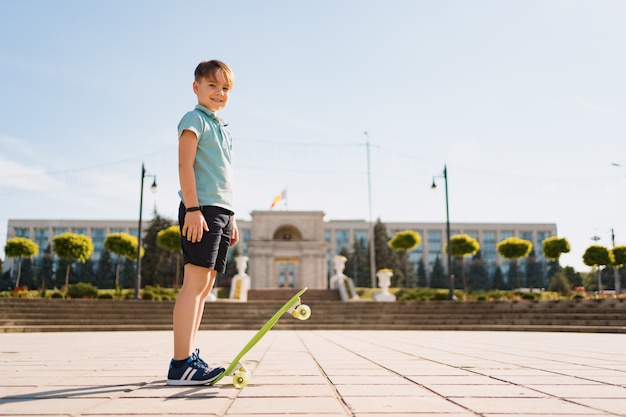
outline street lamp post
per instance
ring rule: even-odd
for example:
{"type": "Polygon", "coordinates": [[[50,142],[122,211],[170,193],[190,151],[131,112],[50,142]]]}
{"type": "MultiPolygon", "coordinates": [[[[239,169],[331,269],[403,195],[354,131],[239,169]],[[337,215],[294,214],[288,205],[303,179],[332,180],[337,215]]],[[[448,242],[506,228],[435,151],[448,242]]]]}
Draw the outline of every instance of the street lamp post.
{"type": "Polygon", "coordinates": [[[137,266],[137,272],[135,286],[135,290],[134,299],[140,299],[141,277],[141,259],[142,237],[142,220],[143,202],[144,180],[145,177],[152,177],[154,180],[151,186],[151,190],[153,193],[156,192],[157,187],[156,180],[156,175],[147,174],[143,163],[142,162],[141,173],[140,198],[139,210],[138,231],[137,266]]]}
{"type": "Polygon", "coordinates": [[[446,214],[446,226],[447,248],[447,265],[449,277],[449,288],[448,299],[453,301],[454,297],[455,279],[452,269],[451,252],[451,239],[449,212],[448,184],[447,167],[448,166],[444,165],[443,176],[433,176],[433,180],[432,184],[431,189],[436,189],[437,187],[435,180],[435,178],[444,178],[445,188],[446,214]]]}
{"type": "MultiPolygon", "coordinates": [[[[598,264],[597,271],[598,293],[602,293],[602,289],[601,274],[600,266],[598,264]]],[[[601,238],[599,236],[595,235],[591,237],[591,241],[592,239],[596,245],[601,238]]]]}

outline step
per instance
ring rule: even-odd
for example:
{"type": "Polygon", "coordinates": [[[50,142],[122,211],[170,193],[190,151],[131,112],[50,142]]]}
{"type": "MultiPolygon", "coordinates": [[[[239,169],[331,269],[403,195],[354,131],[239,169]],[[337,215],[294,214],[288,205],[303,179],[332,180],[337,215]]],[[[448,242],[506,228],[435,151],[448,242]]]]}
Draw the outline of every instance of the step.
{"type": "MultiPolygon", "coordinates": [[[[302,299],[311,306],[313,313],[311,320],[303,322],[286,318],[277,322],[276,329],[345,330],[372,330],[377,329],[402,330],[469,330],[494,329],[551,331],[569,331],[626,332],[626,303],[621,300],[565,300],[554,302],[521,301],[517,302],[456,302],[446,301],[379,303],[368,301],[347,302],[307,299],[302,299]]],[[[171,330],[174,301],[131,300],[55,299],[0,299],[0,332],[37,331],[171,330]]],[[[282,305],[282,300],[252,300],[246,303],[219,300],[205,305],[205,316],[201,326],[203,330],[219,329],[256,330],[282,305]]]]}
{"type": "MultiPolygon", "coordinates": [[[[252,289],[248,291],[247,297],[249,301],[288,300],[299,291],[298,289],[286,288],[280,288],[278,289],[252,289]]],[[[308,289],[304,295],[301,298],[307,302],[320,301],[341,301],[340,295],[338,290],[318,289],[308,289]]]]}

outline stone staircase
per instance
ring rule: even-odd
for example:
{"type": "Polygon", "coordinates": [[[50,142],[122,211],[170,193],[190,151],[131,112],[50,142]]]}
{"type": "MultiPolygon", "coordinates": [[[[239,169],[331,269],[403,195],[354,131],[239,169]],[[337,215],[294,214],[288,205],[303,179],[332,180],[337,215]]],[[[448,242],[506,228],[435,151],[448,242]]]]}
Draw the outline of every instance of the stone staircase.
{"type": "MultiPolygon", "coordinates": [[[[300,321],[285,317],[277,323],[275,329],[324,330],[477,330],[553,331],[626,333],[626,300],[610,299],[602,300],[518,301],[491,302],[487,301],[467,302],[443,301],[380,303],[368,301],[345,302],[310,299],[306,293],[302,300],[312,308],[312,317],[307,321],[300,321]]],[[[82,299],[23,299],[1,298],[0,303],[0,332],[102,331],[171,330],[174,301],[82,299]]],[[[281,300],[253,300],[243,303],[219,300],[206,305],[201,330],[256,330],[283,305],[281,300]]]]}
{"type": "MultiPolygon", "coordinates": [[[[271,300],[276,301],[287,300],[297,293],[299,289],[287,288],[279,288],[275,289],[252,289],[248,291],[248,301],[267,301],[271,300]]],[[[341,301],[339,290],[317,289],[308,289],[304,297],[308,302],[315,301],[341,301]]]]}

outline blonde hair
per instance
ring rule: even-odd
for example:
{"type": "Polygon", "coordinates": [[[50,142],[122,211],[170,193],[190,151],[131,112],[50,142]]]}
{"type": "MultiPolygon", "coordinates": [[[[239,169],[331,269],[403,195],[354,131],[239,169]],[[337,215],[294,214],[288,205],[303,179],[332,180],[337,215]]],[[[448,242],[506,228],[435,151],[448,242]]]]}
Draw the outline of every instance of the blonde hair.
{"type": "Polygon", "coordinates": [[[221,61],[217,60],[212,60],[208,61],[204,61],[199,63],[194,72],[195,80],[197,82],[201,81],[203,78],[215,81],[217,77],[217,74],[221,73],[224,77],[231,87],[234,83],[234,75],[232,71],[229,66],[221,61]]]}

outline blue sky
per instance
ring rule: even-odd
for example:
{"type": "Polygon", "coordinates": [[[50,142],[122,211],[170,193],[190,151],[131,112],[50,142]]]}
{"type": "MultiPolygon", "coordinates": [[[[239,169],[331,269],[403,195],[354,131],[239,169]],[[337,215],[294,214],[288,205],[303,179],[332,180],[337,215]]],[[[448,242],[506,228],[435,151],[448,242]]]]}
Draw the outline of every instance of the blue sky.
{"type": "Polygon", "coordinates": [[[370,142],[372,217],[387,221],[445,221],[445,198],[430,191],[432,177],[448,167],[451,222],[486,222],[557,223],[559,235],[571,241],[572,251],[561,262],[586,271],[580,258],[596,234],[600,244],[611,247],[611,229],[615,230],[616,244],[626,244],[626,56],[624,51],[626,3],[618,0],[428,1],[209,1],[27,0],[0,2],[0,242],[3,248],[9,218],[66,219],[135,219],[138,214],[141,163],[158,179],[159,191],[153,196],[146,185],[143,217],[149,219],[154,205],[163,216],[174,218],[177,206],[176,126],[181,116],[197,103],[191,89],[193,70],[200,60],[218,58],[230,64],[237,78],[228,107],[220,113],[229,123],[235,140],[237,216],[249,220],[251,211],[268,209],[273,197],[286,188],[288,210],[323,210],[328,219],[369,219],[366,134],[370,142]]]}

